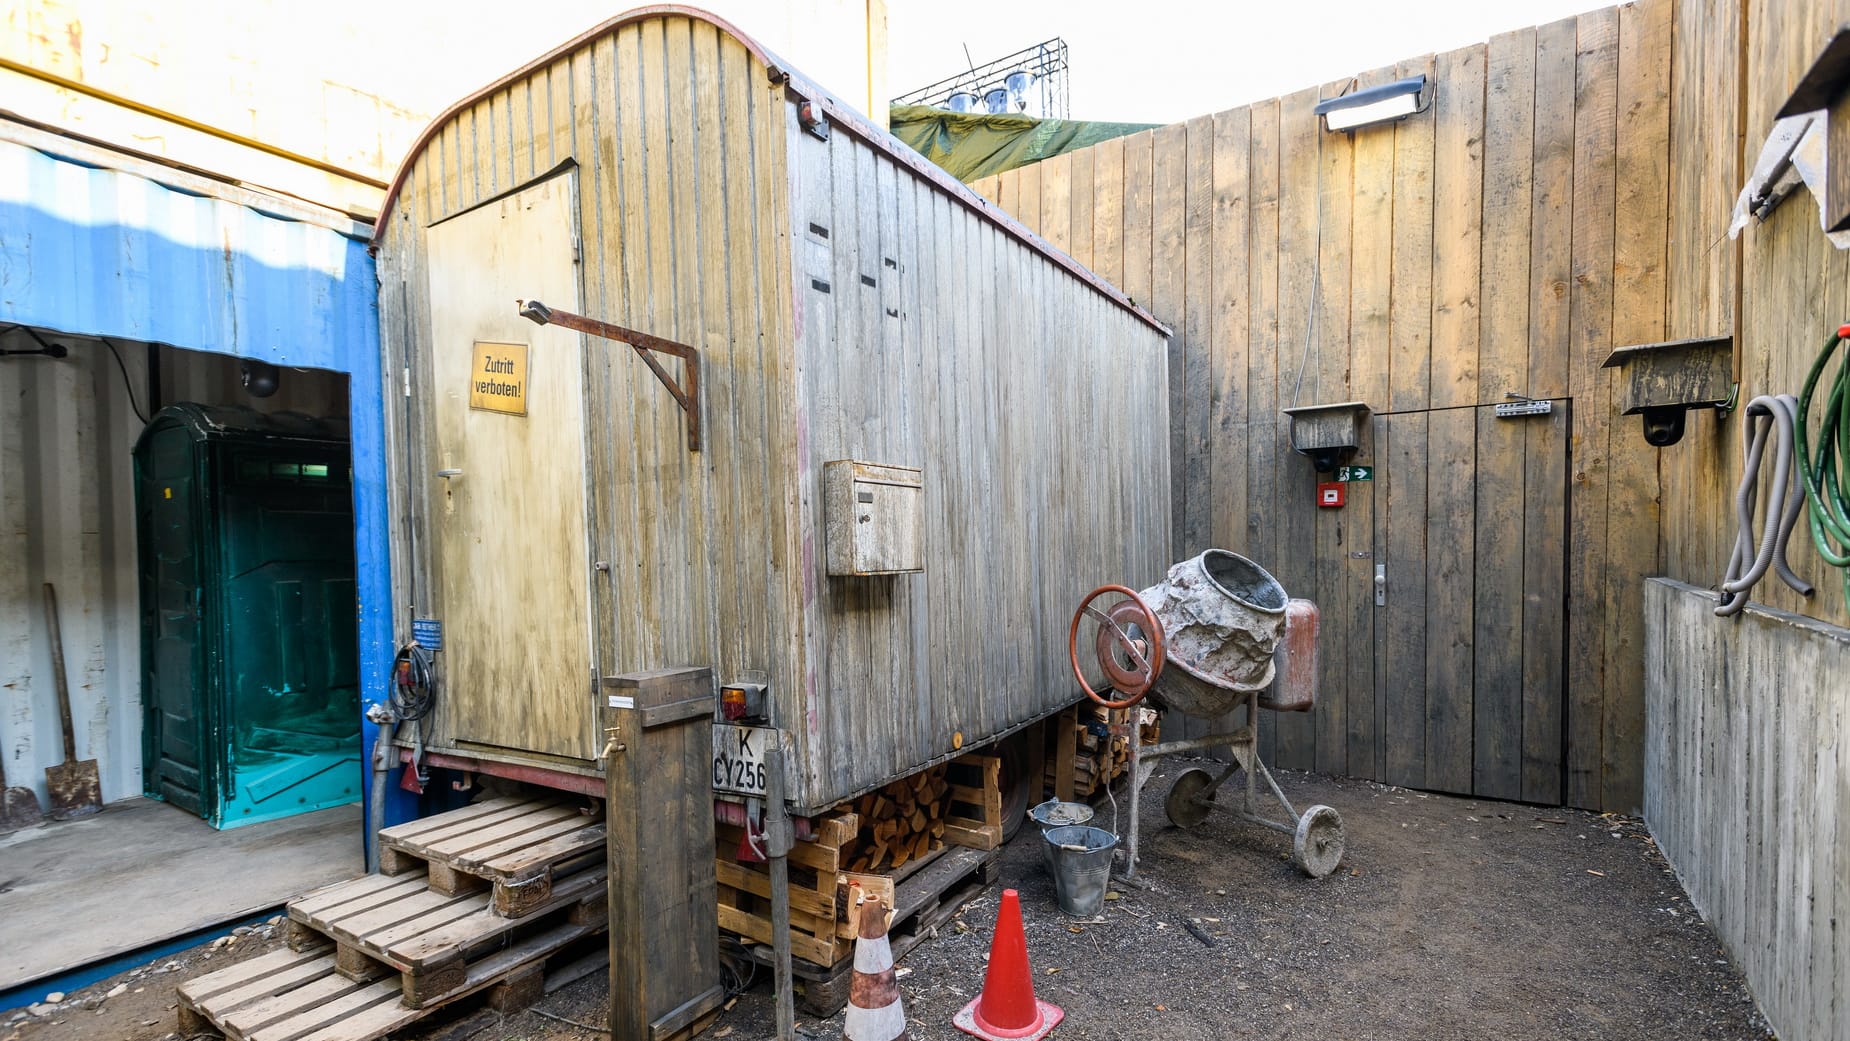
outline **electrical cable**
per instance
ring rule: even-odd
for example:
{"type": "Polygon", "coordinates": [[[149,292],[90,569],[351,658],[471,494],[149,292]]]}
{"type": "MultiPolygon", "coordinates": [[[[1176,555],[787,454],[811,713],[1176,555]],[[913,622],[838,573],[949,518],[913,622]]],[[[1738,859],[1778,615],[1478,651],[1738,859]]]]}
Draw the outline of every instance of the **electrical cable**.
{"type": "Polygon", "coordinates": [[[1787,544],[1804,506],[1798,467],[1794,466],[1797,401],[1792,395],[1758,396],[1746,407],[1746,423],[1743,429],[1743,471],[1735,502],[1738,529],[1733,551],[1722,581],[1720,600],[1713,613],[1723,618],[1738,614],[1746,605],[1752,588],[1771,567],[1789,587],[1805,596],[1812,596],[1814,588],[1791,570],[1786,558],[1787,544]],[[1758,480],[1771,430],[1776,436],[1774,475],[1767,492],[1767,526],[1755,549],[1754,520],[1758,498],[1758,480]]]}
{"type": "MultiPolygon", "coordinates": [[[[1292,408],[1298,405],[1304,376],[1314,343],[1317,343],[1320,361],[1320,345],[1317,341],[1318,332],[1317,313],[1320,293],[1322,198],[1321,186],[1322,134],[1317,135],[1317,157],[1319,183],[1316,190],[1315,221],[1311,240],[1313,250],[1305,342],[1291,398],[1292,408]]],[[[1314,390],[1320,394],[1320,372],[1314,390]]],[[[1291,447],[1296,448],[1294,440],[1291,447]]]]}
{"type": "Polygon", "coordinates": [[[135,400],[132,382],[127,372],[125,364],[116,346],[106,338],[99,339],[109,350],[114,357],[124,383],[126,392],[131,408],[142,422],[146,424],[151,420],[142,410],[135,400]]]}
{"type": "Polygon", "coordinates": [[[392,710],[400,721],[415,722],[428,714],[434,701],[432,664],[429,651],[415,641],[401,647],[395,656],[388,696],[392,710]]]}
{"type": "Polygon", "coordinates": [[[1850,323],[1839,327],[1826,341],[1810,369],[1799,398],[1796,414],[1796,454],[1809,511],[1809,526],[1817,552],[1830,565],[1843,570],[1843,590],[1846,606],[1850,606],[1850,502],[1846,501],[1839,477],[1840,466],[1850,458],[1850,352],[1839,366],[1825,402],[1815,458],[1811,452],[1808,431],[1808,415],[1821,375],[1841,343],[1850,338],[1850,323]]]}

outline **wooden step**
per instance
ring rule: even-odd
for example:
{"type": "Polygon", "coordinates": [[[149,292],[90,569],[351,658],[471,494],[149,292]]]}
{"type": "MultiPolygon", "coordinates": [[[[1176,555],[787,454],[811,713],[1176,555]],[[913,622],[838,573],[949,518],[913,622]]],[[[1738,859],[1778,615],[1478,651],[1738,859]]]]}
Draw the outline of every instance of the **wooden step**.
{"type": "Polygon", "coordinates": [[[336,971],[360,983],[396,973],[406,1004],[414,1009],[433,1006],[469,989],[481,965],[516,966],[504,957],[510,950],[524,950],[529,961],[608,927],[605,872],[602,865],[556,880],[547,902],[516,919],[495,913],[491,893],[480,891],[451,895],[428,889],[423,871],[396,876],[370,875],[331,885],[289,902],[290,946],[307,949],[327,939],[334,942],[336,971]]]}
{"type": "Polygon", "coordinates": [[[497,798],[380,831],[380,873],[391,877],[423,870],[430,889],[451,896],[486,887],[492,889],[493,907],[503,916],[516,918],[548,903],[556,879],[605,860],[606,827],[601,817],[586,816],[577,801],[555,798],[497,798]]]}

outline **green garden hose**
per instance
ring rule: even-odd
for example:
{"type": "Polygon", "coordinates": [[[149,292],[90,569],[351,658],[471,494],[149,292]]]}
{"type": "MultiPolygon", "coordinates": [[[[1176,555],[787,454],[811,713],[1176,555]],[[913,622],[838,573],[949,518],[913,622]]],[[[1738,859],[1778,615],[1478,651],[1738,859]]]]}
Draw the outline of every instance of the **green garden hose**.
{"type": "Polygon", "coordinates": [[[1845,324],[1829,337],[1813,364],[1800,395],[1796,418],[1797,457],[1809,510],[1810,529],[1818,553],[1828,564],[1844,570],[1843,589],[1846,605],[1850,607],[1850,503],[1846,502],[1839,476],[1841,461],[1850,460],[1850,351],[1839,366],[1822,410],[1823,416],[1815,458],[1811,452],[1808,433],[1808,414],[1821,376],[1840,344],[1850,339],[1850,324],[1845,324]]]}

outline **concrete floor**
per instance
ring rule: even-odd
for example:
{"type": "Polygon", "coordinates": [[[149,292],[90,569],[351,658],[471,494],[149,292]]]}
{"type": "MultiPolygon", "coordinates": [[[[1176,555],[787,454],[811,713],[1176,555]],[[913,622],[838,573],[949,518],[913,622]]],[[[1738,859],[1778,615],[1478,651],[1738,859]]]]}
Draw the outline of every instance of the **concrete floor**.
{"type": "Polygon", "coordinates": [[[0,944],[0,991],[271,908],[304,891],[363,872],[362,808],[355,804],[220,832],[199,818],[158,801],[132,799],[109,805],[101,814],[0,835],[0,922],[4,922],[5,943],[0,944]]]}

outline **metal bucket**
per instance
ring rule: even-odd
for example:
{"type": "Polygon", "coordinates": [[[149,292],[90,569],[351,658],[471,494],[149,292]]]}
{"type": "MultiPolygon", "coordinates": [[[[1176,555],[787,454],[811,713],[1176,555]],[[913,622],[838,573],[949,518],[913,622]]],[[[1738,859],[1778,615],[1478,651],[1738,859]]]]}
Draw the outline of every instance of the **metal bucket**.
{"type": "MultiPolygon", "coordinates": [[[[1067,802],[1056,799],[1050,799],[1031,808],[1027,815],[1038,827],[1043,836],[1053,828],[1087,824],[1095,814],[1093,808],[1083,803],[1067,802]]],[[[1052,846],[1042,842],[1043,862],[1050,875],[1055,873],[1052,846]]]]}
{"type": "Polygon", "coordinates": [[[1071,917],[1094,918],[1101,913],[1108,886],[1112,861],[1119,837],[1103,829],[1082,825],[1047,828],[1043,833],[1055,883],[1057,900],[1062,910],[1071,917]]]}
{"type": "Polygon", "coordinates": [[[1215,717],[1230,711],[1247,693],[1268,687],[1275,677],[1273,655],[1285,629],[1288,594],[1273,576],[1251,560],[1226,550],[1212,549],[1171,567],[1163,582],[1139,593],[1162,624],[1168,661],[1152,693],[1162,704],[1192,717],[1215,717]]]}

